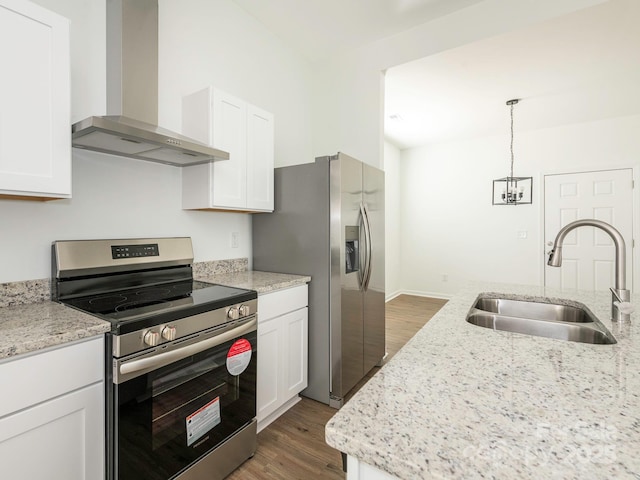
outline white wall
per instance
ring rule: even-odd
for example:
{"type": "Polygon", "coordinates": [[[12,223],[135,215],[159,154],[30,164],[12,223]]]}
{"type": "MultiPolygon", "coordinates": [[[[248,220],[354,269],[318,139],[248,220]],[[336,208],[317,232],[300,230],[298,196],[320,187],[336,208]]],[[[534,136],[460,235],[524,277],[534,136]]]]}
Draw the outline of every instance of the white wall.
{"type": "MultiPolygon", "coordinates": [[[[160,0],[159,37],[160,45],[159,124],[179,131],[181,97],[206,85],[213,84],[274,113],[276,120],[276,165],[285,165],[312,161],[313,157],[343,151],[376,166],[381,166],[382,150],[383,70],[388,67],[552,17],[603,0],[543,0],[516,4],[510,0],[490,0],[321,64],[311,67],[287,46],[230,0],[160,0]]],[[[167,234],[178,234],[177,230],[193,235],[197,261],[250,254],[250,248],[230,252],[224,247],[230,226],[240,233],[241,242],[250,237],[250,217],[240,214],[183,212],[176,201],[179,170],[171,167],[74,152],[73,199],[40,204],[0,201],[0,219],[6,227],[0,237],[0,282],[49,277],[48,247],[51,241],[58,238],[154,235],[161,229],[155,218],[167,217],[170,221],[167,234]],[[127,213],[123,219],[99,199],[109,199],[120,208],[133,204],[140,216],[135,218],[127,213]]],[[[105,0],[35,0],[40,4],[71,19],[72,120],[78,120],[86,116],[105,113],[105,0]]]]}
{"type": "Polygon", "coordinates": [[[314,77],[314,151],[316,155],[324,155],[342,151],[375,166],[382,165],[383,147],[383,71],[388,68],[482,39],[517,29],[605,1],[601,0],[540,0],[534,1],[487,0],[401,33],[344,53],[337,57],[317,65],[314,77]]]}
{"type": "MultiPolygon", "coordinates": [[[[0,237],[0,283],[50,277],[50,245],[53,240],[67,239],[186,235],[193,237],[195,260],[199,261],[251,256],[251,217],[245,214],[182,211],[180,206],[181,172],[179,168],[73,150],[73,199],[43,203],[0,200],[0,219],[3,228],[0,237]],[[240,248],[230,249],[231,231],[240,233],[240,248]]],[[[277,38],[229,0],[192,0],[176,2],[159,0],[160,77],[159,82],[159,124],[180,131],[181,96],[209,84],[213,84],[274,113],[276,121],[276,160],[278,164],[299,163],[312,159],[308,65],[277,38]]],[[[105,0],[35,0],[43,6],[71,19],[72,120],[76,121],[91,115],[104,115],[106,102],[105,0]]]]}
{"type": "Polygon", "coordinates": [[[181,102],[183,96],[211,85],[244,99],[275,115],[275,159],[276,167],[313,161],[311,118],[311,66],[292,49],[233,2],[228,0],[160,0],[159,5],[159,79],[159,121],[162,126],[177,131],[181,130],[181,102]]]}
{"type": "Polygon", "coordinates": [[[249,215],[181,211],[181,178],[179,169],[97,153],[80,151],[73,154],[73,199],[48,202],[0,201],[0,212],[4,230],[0,238],[0,282],[45,278],[50,276],[51,241],[66,239],[119,238],[170,236],[192,236],[195,261],[244,257],[251,257],[250,220],[249,215]],[[239,248],[230,248],[230,232],[241,233],[239,248]]]}
{"type": "Polygon", "coordinates": [[[385,141],[384,146],[385,197],[385,291],[387,300],[393,298],[401,292],[401,254],[400,241],[401,237],[400,172],[400,149],[385,141]]]}
{"type": "Polygon", "coordinates": [[[534,204],[509,207],[491,205],[492,179],[507,176],[509,165],[509,135],[470,139],[422,147],[403,151],[401,157],[402,215],[401,219],[402,287],[404,291],[427,295],[453,294],[466,279],[527,284],[541,284],[543,262],[542,215],[542,193],[541,182],[543,174],[625,167],[637,167],[640,163],[640,115],[636,115],[515,134],[515,175],[534,177],[534,204]],[[517,239],[517,231],[527,231],[527,239],[517,239]]]}

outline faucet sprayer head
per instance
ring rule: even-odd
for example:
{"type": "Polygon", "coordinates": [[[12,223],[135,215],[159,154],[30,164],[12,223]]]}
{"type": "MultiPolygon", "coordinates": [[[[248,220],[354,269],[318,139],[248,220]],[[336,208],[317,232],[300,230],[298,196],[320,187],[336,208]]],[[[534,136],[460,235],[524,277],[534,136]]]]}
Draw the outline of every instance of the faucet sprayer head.
{"type": "Polygon", "coordinates": [[[551,250],[547,264],[550,266],[555,267],[560,267],[562,263],[562,247],[560,246],[556,246],[551,250]]]}

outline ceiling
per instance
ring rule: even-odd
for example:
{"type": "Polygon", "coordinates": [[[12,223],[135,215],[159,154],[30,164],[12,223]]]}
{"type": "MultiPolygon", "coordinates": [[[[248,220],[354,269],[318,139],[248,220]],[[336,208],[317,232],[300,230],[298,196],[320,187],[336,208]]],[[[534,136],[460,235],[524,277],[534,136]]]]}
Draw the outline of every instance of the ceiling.
{"type": "Polygon", "coordinates": [[[312,61],[321,60],[342,51],[355,48],[403,31],[484,0],[292,0],[233,0],[241,7],[282,39],[312,61]]]}
{"type": "MultiPolygon", "coordinates": [[[[640,113],[640,55],[639,0],[611,0],[601,4],[520,30],[469,44],[387,70],[385,80],[385,137],[402,149],[457,139],[507,133],[509,126],[509,111],[505,101],[514,98],[522,99],[514,108],[515,132],[640,113]]],[[[319,60],[400,32],[482,1],[477,0],[270,0],[234,0],[237,4],[285,41],[311,60],[319,60]]]]}
{"type": "Polygon", "coordinates": [[[385,81],[385,137],[400,148],[409,148],[427,144],[509,132],[509,109],[505,102],[513,98],[522,99],[514,108],[514,128],[516,132],[550,127],[640,113],[640,50],[640,29],[636,26],[640,18],[640,2],[636,0],[612,0],[612,1],[511,33],[473,43],[387,70],[385,81]]]}

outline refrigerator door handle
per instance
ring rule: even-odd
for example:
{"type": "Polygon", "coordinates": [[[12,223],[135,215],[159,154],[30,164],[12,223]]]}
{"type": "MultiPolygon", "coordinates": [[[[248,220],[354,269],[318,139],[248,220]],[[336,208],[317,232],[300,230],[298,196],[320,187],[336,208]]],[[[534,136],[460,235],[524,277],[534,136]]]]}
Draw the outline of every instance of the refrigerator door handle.
{"type": "Polygon", "coordinates": [[[363,279],[363,290],[367,292],[369,283],[371,276],[372,254],[371,233],[368,210],[365,203],[361,203],[361,210],[363,218],[363,222],[365,227],[365,263],[363,279]]]}
{"type": "Polygon", "coordinates": [[[359,287],[361,291],[364,291],[367,272],[366,273],[367,263],[367,248],[366,246],[368,243],[367,239],[368,235],[366,220],[366,215],[363,203],[361,202],[359,206],[360,213],[359,224],[360,239],[361,239],[359,247],[359,260],[360,264],[358,270],[359,287]]]}

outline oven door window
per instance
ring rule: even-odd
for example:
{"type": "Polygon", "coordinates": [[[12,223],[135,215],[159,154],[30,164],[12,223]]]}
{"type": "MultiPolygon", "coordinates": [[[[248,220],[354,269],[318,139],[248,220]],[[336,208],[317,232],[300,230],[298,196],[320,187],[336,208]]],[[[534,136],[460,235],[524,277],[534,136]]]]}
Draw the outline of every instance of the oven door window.
{"type": "Polygon", "coordinates": [[[117,480],[167,480],[198,459],[252,420],[256,414],[256,332],[244,336],[115,386],[117,458],[117,480]]]}

